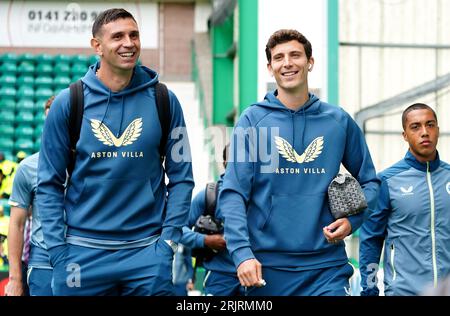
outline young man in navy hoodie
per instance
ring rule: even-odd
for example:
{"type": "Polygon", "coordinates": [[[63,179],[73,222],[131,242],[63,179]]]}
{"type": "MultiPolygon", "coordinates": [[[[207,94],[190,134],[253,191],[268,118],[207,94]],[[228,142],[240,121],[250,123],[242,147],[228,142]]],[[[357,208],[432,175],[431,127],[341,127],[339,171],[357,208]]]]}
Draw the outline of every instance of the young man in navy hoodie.
{"type": "Polygon", "coordinates": [[[63,90],[56,98],[45,124],[39,161],[37,201],[41,214],[44,236],[53,269],[53,291],[55,295],[169,295],[173,294],[172,275],[172,258],[188,216],[193,183],[189,144],[182,109],[175,95],[169,91],[170,103],[170,131],[177,128],[182,140],[168,137],[165,149],[165,161],[163,167],[159,150],[162,133],[155,101],[155,85],[158,81],[158,74],[149,68],[136,65],[140,52],[140,41],[137,23],[130,13],[122,9],[110,9],[101,13],[93,23],[91,45],[101,60],[90,67],[82,79],[84,90],[84,112],[79,140],[76,146],[75,165],[68,184],[65,189],[66,171],[71,157],[69,133],[70,98],[68,89],[63,90]],[[170,182],[165,185],[165,175],[170,182]]]}
{"type": "Polygon", "coordinates": [[[373,164],[363,134],[354,121],[342,108],[325,103],[308,91],[308,73],[313,70],[314,60],[310,42],[297,30],[279,30],[269,38],[266,49],[268,71],[275,77],[277,88],[275,92],[267,94],[263,101],[252,105],[243,112],[233,132],[230,155],[219,200],[219,206],[225,218],[225,238],[241,284],[247,288],[247,295],[346,295],[350,292],[348,279],[353,275],[353,269],[348,260],[343,239],[359,228],[363,219],[363,213],[346,218],[335,220],[329,210],[327,196],[328,185],[337,174],[342,164],[362,185],[369,207],[373,206],[377,194],[378,182],[373,164]]]}

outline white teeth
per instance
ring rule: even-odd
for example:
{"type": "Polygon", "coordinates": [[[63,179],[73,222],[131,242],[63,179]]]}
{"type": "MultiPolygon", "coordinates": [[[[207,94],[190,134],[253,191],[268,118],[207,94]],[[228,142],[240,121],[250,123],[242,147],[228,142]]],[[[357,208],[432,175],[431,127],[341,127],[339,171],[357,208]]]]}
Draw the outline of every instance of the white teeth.
{"type": "Polygon", "coordinates": [[[133,53],[123,53],[121,54],[120,55],[120,56],[125,57],[131,57],[135,54],[133,53]]]}
{"type": "Polygon", "coordinates": [[[282,74],[285,76],[291,76],[296,74],[298,72],[287,72],[282,74]]]}

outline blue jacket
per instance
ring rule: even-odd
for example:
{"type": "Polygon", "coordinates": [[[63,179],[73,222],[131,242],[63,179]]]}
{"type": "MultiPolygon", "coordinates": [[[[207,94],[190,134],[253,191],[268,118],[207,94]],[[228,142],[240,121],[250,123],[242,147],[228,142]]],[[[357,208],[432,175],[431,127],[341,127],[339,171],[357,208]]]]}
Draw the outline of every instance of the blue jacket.
{"type": "Polygon", "coordinates": [[[154,85],[158,82],[157,73],[143,66],[136,66],[130,84],[120,92],[113,92],[96,77],[95,72],[99,68],[98,64],[92,65],[82,80],[84,84],[84,111],[74,170],[65,195],[66,168],[70,157],[69,125],[70,103],[68,89],[63,90],[55,99],[44,126],[39,163],[37,200],[41,215],[45,240],[52,258],[57,252],[54,248],[65,245],[64,224],[67,223],[67,236],[72,236],[72,243],[99,248],[133,247],[153,236],[161,234],[161,238],[178,242],[182,234],[182,228],[187,222],[192,190],[194,186],[189,146],[182,109],[175,95],[170,91],[171,130],[175,128],[180,139],[169,137],[165,150],[166,156],[164,170],[161,163],[158,149],[162,133],[155,103],[154,85]],[[165,185],[165,172],[170,184],[165,185]],[[64,222],[64,210],[68,218],[64,222]]]}
{"type": "Polygon", "coordinates": [[[436,284],[442,278],[450,273],[450,248],[448,244],[450,237],[450,165],[440,160],[438,155],[436,160],[426,163],[421,163],[408,151],[405,158],[379,174],[381,181],[381,187],[377,206],[369,215],[360,230],[360,263],[362,295],[378,295],[379,290],[374,279],[380,259],[383,243],[385,247],[384,256],[384,283],[386,295],[416,295],[421,293],[426,286],[436,284]]]}
{"type": "MultiPolygon", "coordinates": [[[[373,208],[378,188],[378,182],[373,164],[363,134],[352,118],[342,108],[322,102],[312,94],[307,102],[297,111],[289,110],[277,99],[275,94],[269,92],[263,102],[251,106],[243,112],[233,132],[230,149],[230,156],[225,175],[223,187],[219,197],[219,207],[225,218],[225,235],[227,246],[236,267],[245,260],[256,257],[263,265],[291,270],[303,270],[327,267],[348,262],[344,243],[329,244],[323,234],[323,228],[334,221],[329,209],[327,199],[327,189],[329,184],[339,171],[341,162],[362,186],[369,206],[373,208]]],[[[348,217],[354,231],[362,224],[363,213],[348,217]]]]}
{"type": "MultiPolygon", "coordinates": [[[[192,228],[197,220],[205,211],[205,188],[196,195],[192,201],[189,217],[188,225],[183,228],[183,232],[182,243],[190,248],[201,248],[205,247],[204,241],[205,239],[205,235],[193,231],[192,228]]],[[[230,255],[226,249],[225,250],[218,252],[211,260],[204,262],[204,268],[211,271],[231,273],[237,273],[230,255]]],[[[216,204],[215,218],[223,221],[223,217],[219,209],[216,204]]],[[[218,186],[218,193],[221,190],[223,182],[223,176],[222,174],[217,182],[218,186]]]]}
{"type": "Polygon", "coordinates": [[[21,161],[14,178],[14,181],[11,195],[9,199],[9,204],[26,210],[31,206],[32,215],[31,232],[31,236],[30,240],[31,244],[31,251],[28,265],[36,267],[50,267],[50,263],[46,245],[45,244],[41,224],[40,213],[39,213],[36,201],[37,176],[39,153],[35,153],[21,161]]]}

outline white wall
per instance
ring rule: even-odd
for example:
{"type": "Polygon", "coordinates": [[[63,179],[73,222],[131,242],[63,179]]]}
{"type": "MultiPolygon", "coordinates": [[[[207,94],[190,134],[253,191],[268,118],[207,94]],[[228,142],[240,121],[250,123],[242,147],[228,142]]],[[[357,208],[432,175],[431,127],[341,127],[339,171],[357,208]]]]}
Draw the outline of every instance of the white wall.
{"type": "MultiPolygon", "coordinates": [[[[361,48],[340,46],[339,70],[340,104],[352,115],[357,111],[420,85],[438,76],[450,73],[450,49],[442,50],[410,48],[361,48]]],[[[450,0],[340,0],[339,38],[341,42],[390,43],[415,44],[431,44],[450,45],[450,0]]],[[[401,112],[409,105],[416,102],[426,103],[437,111],[441,132],[450,132],[450,87],[435,94],[425,96],[404,104],[389,113],[385,117],[368,121],[367,130],[401,131],[401,112]]],[[[376,168],[380,171],[403,157],[407,149],[407,145],[399,133],[395,135],[381,135],[367,134],[368,143],[376,168]]],[[[438,148],[442,159],[450,161],[450,137],[441,136],[438,148]]]]}
{"type": "Polygon", "coordinates": [[[195,32],[200,32],[198,33],[206,32],[208,31],[207,24],[208,19],[211,14],[212,10],[212,5],[208,2],[202,3],[204,2],[199,2],[195,4],[194,31],[195,32]]]}

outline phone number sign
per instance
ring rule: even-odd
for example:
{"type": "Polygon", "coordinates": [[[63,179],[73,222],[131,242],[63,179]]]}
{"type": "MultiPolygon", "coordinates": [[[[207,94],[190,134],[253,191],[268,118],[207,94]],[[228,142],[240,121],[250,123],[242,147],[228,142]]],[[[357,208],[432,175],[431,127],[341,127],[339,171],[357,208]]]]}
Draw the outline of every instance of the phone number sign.
{"type": "MultiPolygon", "coordinates": [[[[0,1],[0,46],[13,47],[90,47],[90,39],[92,35],[92,24],[101,11],[113,7],[103,2],[70,2],[60,1],[56,2],[46,1],[0,1]]],[[[114,7],[124,8],[134,16],[140,28],[142,48],[158,48],[158,9],[156,3],[141,3],[137,1],[132,3],[114,3],[114,7]]]]}

